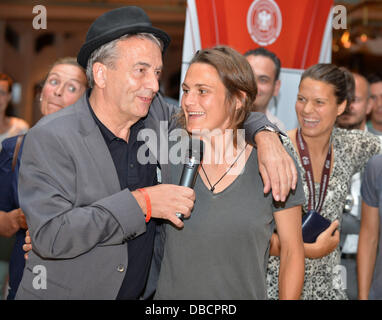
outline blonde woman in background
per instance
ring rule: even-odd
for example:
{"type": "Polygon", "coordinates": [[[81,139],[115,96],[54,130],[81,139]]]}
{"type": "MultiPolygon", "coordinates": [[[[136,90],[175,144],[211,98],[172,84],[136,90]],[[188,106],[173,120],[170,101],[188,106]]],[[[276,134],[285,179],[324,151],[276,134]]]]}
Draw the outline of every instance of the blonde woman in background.
{"type": "MultiPolygon", "coordinates": [[[[18,286],[22,276],[25,263],[22,248],[25,236],[25,230],[27,227],[24,215],[19,207],[18,190],[18,175],[23,143],[22,137],[20,135],[20,147],[14,168],[12,168],[12,164],[18,137],[13,137],[3,141],[3,149],[0,154],[0,236],[11,237],[16,233],[16,242],[11,256],[10,265],[10,287],[8,299],[14,299],[18,286]]],[[[75,58],[70,57],[66,57],[55,62],[48,73],[41,92],[40,101],[41,112],[44,116],[55,112],[76,102],[83,94],[87,86],[87,82],[84,70],[77,62],[75,58]]]]}

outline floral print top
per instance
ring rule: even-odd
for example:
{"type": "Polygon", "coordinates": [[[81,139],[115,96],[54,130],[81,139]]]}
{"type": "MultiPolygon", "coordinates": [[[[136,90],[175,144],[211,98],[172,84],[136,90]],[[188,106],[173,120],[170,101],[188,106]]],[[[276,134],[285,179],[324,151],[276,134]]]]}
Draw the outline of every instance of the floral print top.
{"type": "MultiPolygon", "coordinates": [[[[348,191],[350,187],[353,174],[363,169],[370,157],[381,152],[381,140],[376,136],[364,131],[358,130],[347,130],[339,128],[334,128],[332,134],[332,138],[334,157],[332,172],[331,171],[326,197],[320,214],[331,221],[338,219],[341,227],[343,209],[348,191]]],[[[341,253],[339,246],[335,250],[325,257],[317,259],[305,258],[305,275],[304,286],[301,298],[309,300],[330,300],[347,299],[346,290],[346,283],[343,282],[344,277],[340,275],[344,268],[340,264],[341,253]]],[[[267,281],[268,299],[278,299],[278,287],[279,257],[271,256],[268,264],[267,281]]],[[[301,173],[304,191],[306,199],[305,203],[303,207],[303,212],[307,212],[308,187],[305,177],[305,171],[301,165],[300,158],[297,151],[289,138],[283,137],[284,144],[292,153],[296,159],[301,173]]],[[[320,184],[315,182],[316,199],[318,199],[320,184]]]]}

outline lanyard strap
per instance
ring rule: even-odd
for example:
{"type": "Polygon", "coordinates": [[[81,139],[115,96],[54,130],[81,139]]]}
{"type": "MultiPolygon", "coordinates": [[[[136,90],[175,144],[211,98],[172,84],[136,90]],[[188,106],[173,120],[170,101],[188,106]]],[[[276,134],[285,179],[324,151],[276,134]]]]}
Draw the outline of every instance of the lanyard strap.
{"type": "Polygon", "coordinates": [[[302,129],[298,128],[296,135],[297,146],[299,151],[301,161],[304,168],[306,172],[306,178],[308,186],[309,193],[308,206],[308,210],[314,210],[318,213],[320,213],[325,198],[329,180],[330,175],[331,159],[331,144],[329,144],[329,148],[322,172],[321,182],[320,184],[319,201],[316,207],[315,195],[314,182],[313,171],[309,154],[308,147],[301,134],[301,130],[302,129]]]}

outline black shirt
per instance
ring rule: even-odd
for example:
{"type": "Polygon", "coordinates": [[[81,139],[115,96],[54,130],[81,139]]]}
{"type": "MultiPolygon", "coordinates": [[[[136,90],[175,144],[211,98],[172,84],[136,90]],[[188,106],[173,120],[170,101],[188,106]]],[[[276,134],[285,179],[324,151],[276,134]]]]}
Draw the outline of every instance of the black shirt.
{"type": "MultiPolygon", "coordinates": [[[[144,123],[141,119],[130,128],[130,134],[128,142],[115,136],[96,116],[89,103],[90,89],[87,93],[87,98],[89,109],[103,136],[112,158],[116,169],[121,189],[127,188],[131,191],[144,187],[152,186],[157,184],[156,169],[156,165],[148,164],[143,165],[138,162],[137,157],[138,149],[145,142],[137,140],[138,131],[144,128],[144,123]]],[[[146,227],[146,232],[128,242],[128,265],[123,282],[118,294],[117,299],[138,299],[142,293],[146,283],[153,251],[155,230],[155,220],[150,220],[146,227]]]]}

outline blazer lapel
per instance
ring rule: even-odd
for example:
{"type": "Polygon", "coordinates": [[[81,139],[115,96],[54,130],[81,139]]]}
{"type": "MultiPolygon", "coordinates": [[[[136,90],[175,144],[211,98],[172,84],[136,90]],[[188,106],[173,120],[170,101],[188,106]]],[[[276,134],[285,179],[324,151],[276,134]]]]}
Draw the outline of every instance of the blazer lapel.
{"type": "Polygon", "coordinates": [[[109,194],[113,194],[117,192],[121,191],[119,180],[110,152],[102,135],[90,112],[87,103],[86,92],[77,103],[76,109],[78,113],[79,124],[80,132],[83,137],[86,146],[100,172],[103,176],[104,187],[106,187],[109,194]]]}

